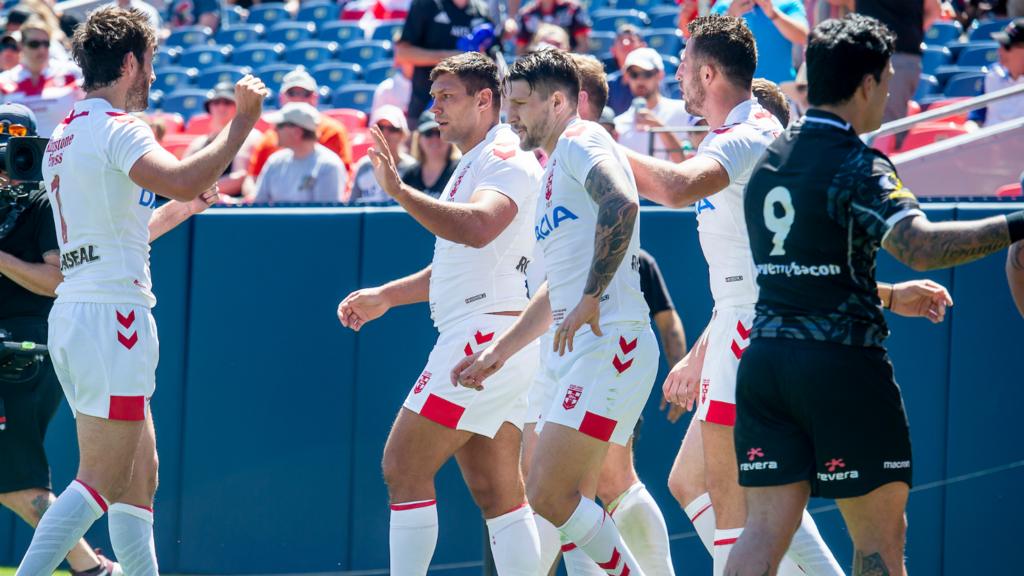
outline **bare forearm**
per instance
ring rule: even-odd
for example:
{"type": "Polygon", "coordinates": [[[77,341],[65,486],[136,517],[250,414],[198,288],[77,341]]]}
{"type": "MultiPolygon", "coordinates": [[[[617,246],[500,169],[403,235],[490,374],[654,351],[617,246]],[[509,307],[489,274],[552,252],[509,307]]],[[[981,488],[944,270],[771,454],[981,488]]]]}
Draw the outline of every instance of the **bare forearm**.
{"type": "Polygon", "coordinates": [[[388,303],[390,307],[424,302],[429,299],[429,288],[432,268],[428,267],[411,275],[389,282],[381,287],[382,294],[388,303]]]}
{"type": "Polygon", "coordinates": [[[192,214],[187,202],[173,201],[169,201],[155,210],[150,219],[148,226],[151,243],[171,230],[189,218],[192,214]]]}
{"type": "Polygon", "coordinates": [[[0,250],[0,275],[8,277],[21,287],[35,294],[54,298],[56,288],[63,278],[58,266],[47,263],[29,263],[0,250]]]}
{"type": "Polygon", "coordinates": [[[795,44],[802,45],[807,45],[809,30],[806,22],[799,20],[781,12],[777,12],[777,17],[773,22],[781,34],[789,41],[795,44]]]}
{"type": "Polygon", "coordinates": [[[681,208],[689,205],[726,187],[729,183],[728,176],[717,162],[699,155],[683,162],[675,163],[642,155],[632,151],[626,151],[636,181],[639,194],[643,197],[665,206],[675,208],[681,208]]]}
{"type": "Polygon", "coordinates": [[[1024,241],[1018,241],[1011,246],[1008,252],[1008,256],[1006,266],[1006,270],[1010,291],[1016,305],[1022,316],[1024,316],[1024,241]]]}
{"type": "Polygon", "coordinates": [[[618,269],[629,246],[639,209],[638,204],[626,195],[627,182],[624,175],[609,162],[602,162],[592,168],[586,179],[585,188],[598,207],[593,258],[583,294],[600,298],[618,269]]]}
{"type": "Polygon", "coordinates": [[[435,235],[446,240],[477,248],[483,247],[492,240],[488,234],[484,216],[478,208],[471,203],[442,202],[403,184],[401,192],[394,197],[404,209],[425,228],[435,235]]]}
{"type": "Polygon", "coordinates": [[[914,269],[919,271],[951,267],[971,262],[1009,246],[1010,239],[1006,216],[996,216],[979,220],[958,222],[931,222],[921,216],[913,216],[897,223],[885,240],[885,248],[899,260],[914,269]]]}
{"type": "Polygon", "coordinates": [[[665,357],[669,367],[675,366],[686,354],[686,339],[684,329],[681,320],[675,310],[665,310],[655,315],[654,320],[659,332],[665,357]]]}
{"type": "Polygon", "coordinates": [[[395,45],[395,60],[397,64],[404,64],[416,66],[432,66],[437,64],[446,58],[460,53],[459,51],[426,49],[401,42],[395,45]]]}
{"type": "Polygon", "coordinates": [[[178,192],[171,198],[184,201],[191,200],[214,185],[222,175],[226,167],[231,164],[252,129],[248,122],[242,122],[235,118],[227,129],[221,130],[214,140],[195,154],[182,160],[173,176],[178,192]]]}
{"type": "Polygon", "coordinates": [[[522,313],[510,329],[495,342],[496,351],[504,358],[510,357],[546,332],[552,323],[552,318],[548,287],[546,281],[538,290],[522,313]]]}
{"type": "Polygon", "coordinates": [[[659,135],[671,161],[678,163],[686,159],[682,149],[682,143],[675,133],[669,132],[661,132],[659,135]]]}

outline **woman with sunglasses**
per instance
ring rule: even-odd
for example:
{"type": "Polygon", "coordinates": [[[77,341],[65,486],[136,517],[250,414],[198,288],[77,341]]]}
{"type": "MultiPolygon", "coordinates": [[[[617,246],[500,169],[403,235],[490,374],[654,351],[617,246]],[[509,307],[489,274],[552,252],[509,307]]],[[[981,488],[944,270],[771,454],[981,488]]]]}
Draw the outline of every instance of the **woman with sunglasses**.
{"type": "Polygon", "coordinates": [[[461,155],[453,145],[442,140],[440,136],[440,130],[432,112],[426,111],[420,117],[418,125],[412,141],[412,154],[416,162],[402,178],[404,183],[433,197],[438,198],[452,175],[461,155]]]}

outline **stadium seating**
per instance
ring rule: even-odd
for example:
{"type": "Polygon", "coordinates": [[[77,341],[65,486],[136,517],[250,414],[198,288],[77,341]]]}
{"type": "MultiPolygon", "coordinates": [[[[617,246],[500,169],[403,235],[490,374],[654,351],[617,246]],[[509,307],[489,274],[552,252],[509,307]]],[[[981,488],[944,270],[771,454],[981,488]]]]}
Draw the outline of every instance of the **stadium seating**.
{"type": "Polygon", "coordinates": [[[935,22],[925,33],[924,42],[930,46],[941,46],[959,39],[963,32],[962,27],[959,22],[953,21],[940,21],[935,22]]]}
{"type": "Polygon", "coordinates": [[[153,113],[149,113],[148,115],[152,121],[163,123],[166,129],[166,134],[178,134],[185,131],[185,126],[184,119],[178,114],[159,112],[155,112],[153,113]]]}
{"type": "Polygon", "coordinates": [[[333,21],[321,24],[318,30],[317,39],[325,41],[331,41],[336,42],[340,45],[344,45],[350,42],[360,40],[365,40],[365,31],[359,26],[358,22],[340,21],[333,21]]]}
{"type": "Polygon", "coordinates": [[[600,54],[609,51],[614,43],[616,33],[608,31],[593,31],[588,35],[589,51],[592,54],[600,54]]]}
{"type": "Polygon", "coordinates": [[[268,4],[258,4],[251,6],[247,22],[251,24],[262,24],[265,26],[269,26],[275,23],[283,21],[290,20],[291,16],[281,3],[270,3],[268,4]]]}
{"type": "Polygon", "coordinates": [[[383,40],[391,42],[394,42],[398,40],[404,27],[404,21],[386,21],[378,23],[372,34],[372,39],[377,40],[383,40]]]}
{"type": "Polygon", "coordinates": [[[247,66],[255,68],[279,61],[284,49],[282,45],[264,42],[258,42],[243,45],[235,49],[231,55],[231,63],[240,66],[247,66]]]}
{"type": "Polygon", "coordinates": [[[648,45],[662,55],[668,55],[677,56],[683,47],[683,38],[681,32],[677,29],[674,28],[670,29],[652,29],[643,31],[642,36],[648,45]]]}
{"type": "Polygon", "coordinates": [[[941,46],[929,46],[923,49],[922,58],[922,72],[925,74],[932,74],[938,67],[947,65],[952,62],[952,55],[949,49],[941,46]]]}
{"type": "Polygon", "coordinates": [[[960,66],[986,66],[999,62],[998,47],[994,44],[990,46],[969,47],[960,52],[956,59],[956,64],[960,66]]]}
{"type": "Polygon", "coordinates": [[[252,70],[248,67],[224,64],[226,65],[217,65],[201,70],[195,81],[196,86],[203,89],[212,89],[216,84],[226,82],[234,84],[252,70]]]}
{"type": "Polygon", "coordinates": [[[226,45],[237,47],[246,44],[257,42],[261,39],[264,32],[264,27],[259,24],[237,24],[229,27],[222,28],[216,32],[213,38],[217,44],[226,45]]]}
{"type": "Polygon", "coordinates": [[[209,114],[204,112],[196,114],[189,119],[185,127],[184,132],[191,134],[200,135],[205,134],[209,132],[210,118],[209,114]]]}
{"type": "Polygon", "coordinates": [[[1022,196],[1022,185],[1018,183],[1001,186],[996,192],[995,195],[1002,198],[1013,198],[1022,196]]]}
{"type": "Polygon", "coordinates": [[[181,49],[165,46],[161,46],[155,51],[153,65],[154,69],[156,69],[172,65],[176,63],[180,50],[181,49]]]}
{"type": "Polygon", "coordinates": [[[391,43],[386,41],[372,41],[353,41],[346,44],[340,49],[337,55],[338,60],[343,62],[358,63],[363,64],[391,59],[392,55],[391,50],[391,43]]]}
{"type": "Polygon", "coordinates": [[[932,75],[938,80],[940,87],[947,85],[950,79],[960,74],[967,73],[986,73],[988,69],[984,67],[968,66],[941,66],[933,71],[932,75]]]}
{"type": "Polygon", "coordinates": [[[335,89],[343,85],[353,83],[358,81],[362,74],[362,68],[357,64],[338,62],[325,62],[311,68],[310,73],[317,82],[318,86],[326,86],[335,89]]]}
{"type": "Polygon", "coordinates": [[[354,132],[365,131],[367,127],[368,119],[367,115],[363,112],[359,110],[340,108],[334,108],[332,109],[324,110],[323,113],[341,123],[350,131],[354,132]]]}
{"type": "Polygon", "coordinates": [[[924,122],[911,128],[908,132],[898,151],[902,153],[953,137],[968,133],[968,130],[961,125],[949,122],[944,123],[934,122],[924,122]]]}
{"type": "Polygon", "coordinates": [[[1010,20],[1006,19],[998,19],[1000,20],[976,21],[970,30],[968,36],[971,41],[979,40],[992,41],[991,34],[1003,30],[1010,20]]]}
{"type": "Polygon", "coordinates": [[[679,17],[677,10],[674,10],[670,13],[659,13],[661,14],[654,13],[650,14],[651,20],[651,28],[670,28],[678,26],[679,17]]]}
{"type": "Polygon", "coordinates": [[[180,114],[186,121],[196,114],[205,112],[204,107],[208,91],[194,88],[186,88],[177,90],[165,96],[162,106],[164,112],[180,114]]]}
{"type": "Polygon", "coordinates": [[[156,79],[151,86],[151,90],[157,90],[167,93],[173,92],[181,87],[187,87],[191,85],[196,75],[196,71],[194,69],[177,66],[167,66],[155,70],[156,79]]]}
{"type": "Polygon", "coordinates": [[[948,81],[943,91],[944,96],[948,97],[978,96],[984,92],[984,85],[985,73],[966,73],[955,76],[948,81]]]}
{"type": "Polygon", "coordinates": [[[173,154],[179,159],[183,157],[186,150],[198,136],[194,134],[184,133],[180,134],[167,134],[162,141],[161,145],[173,154]]]}
{"type": "Polygon", "coordinates": [[[333,92],[331,102],[331,106],[335,108],[349,108],[369,113],[375,88],[375,86],[370,84],[353,84],[341,87],[333,92]]]}
{"type": "Polygon", "coordinates": [[[287,63],[273,63],[257,68],[255,74],[262,79],[266,86],[276,93],[280,91],[281,86],[284,76],[297,68],[295,65],[287,63]]]}
{"type": "Polygon", "coordinates": [[[373,146],[373,140],[367,131],[357,131],[350,133],[350,145],[352,153],[353,162],[357,162],[361,159],[366,156],[368,149],[373,146]]]}
{"type": "Polygon", "coordinates": [[[634,10],[645,11],[656,6],[662,5],[661,0],[615,0],[615,8],[625,10],[634,10]]]}
{"type": "Polygon", "coordinates": [[[918,86],[913,97],[914,101],[922,102],[926,97],[937,93],[940,89],[940,85],[938,81],[934,76],[926,74],[921,74],[918,86]]]}
{"type": "Polygon", "coordinates": [[[660,93],[666,97],[674,99],[682,99],[681,87],[679,81],[672,77],[667,77],[661,82],[660,93]]]}
{"type": "Polygon", "coordinates": [[[308,68],[318,65],[331,60],[338,50],[336,43],[316,40],[308,40],[297,43],[286,48],[284,54],[284,58],[285,62],[296,65],[302,65],[308,68]]]}
{"type": "Polygon", "coordinates": [[[230,49],[224,46],[212,45],[200,45],[187,48],[179,55],[177,64],[183,67],[198,68],[202,69],[210,66],[222,64],[227,61],[230,49]]]}
{"type": "Polygon", "coordinates": [[[648,22],[646,14],[637,10],[624,10],[602,9],[597,11],[592,15],[593,29],[597,31],[609,31],[614,32],[621,26],[625,24],[631,24],[641,28],[648,26],[648,22]]]}
{"type": "Polygon", "coordinates": [[[299,42],[312,39],[315,35],[316,27],[313,23],[307,22],[281,21],[274,24],[267,29],[264,38],[265,41],[277,43],[283,43],[287,46],[299,42]]]}
{"type": "Polygon", "coordinates": [[[302,2],[299,6],[295,19],[299,21],[315,22],[317,23],[333,21],[338,19],[339,13],[339,9],[337,4],[333,2],[315,0],[310,2],[302,2]]]}
{"type": "Polygon", "coordinates": [[[184,26],[172,31],[166,40],[165,45],[171,47],[189,47],[208,43],[212,37],[212,32],[210,28],[203,26],[184,26]]]}
{"type": "Polygon", "coordinates": [[[371,64],[365,67],[363,75],[363,81],[368,84],[375,85],[394,75],[395,69],[391,61],[384,61],[371,64]]]}
{"type": "MultiPolygon", "coordinates": [[[[954,98],[942,99],[931,102],[927,109],[929,112],[939,108],[957,103],[967,99],[964,96],[959,98],[954,98]]],[[[935,120],[935,122],[951,122],[959,124],[963,124],[967,122],[968,116],[968,112],[962,112],[958,113],[955,113],[949,116],[941,118],[935,120]]]]}

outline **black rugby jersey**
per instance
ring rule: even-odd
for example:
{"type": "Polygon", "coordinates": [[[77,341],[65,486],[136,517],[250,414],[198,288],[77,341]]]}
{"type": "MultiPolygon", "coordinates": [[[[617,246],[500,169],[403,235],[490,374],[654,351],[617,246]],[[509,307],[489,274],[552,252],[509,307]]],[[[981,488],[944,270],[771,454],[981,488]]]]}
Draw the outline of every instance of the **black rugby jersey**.
{"type": "Polygon", "coordinates": [[[891,162],[881,153],[866,146],[848,124],[837,115],[813,109],[772,144],[756,165],[745,195],[744,210],[760,289],[752,338],[785,338],[834,342],[847,345],[880,347],[889,333],[877,294],[875,258],[884,236],[898,220],[921,212],[916,199],[901,183],[891,162]]]}

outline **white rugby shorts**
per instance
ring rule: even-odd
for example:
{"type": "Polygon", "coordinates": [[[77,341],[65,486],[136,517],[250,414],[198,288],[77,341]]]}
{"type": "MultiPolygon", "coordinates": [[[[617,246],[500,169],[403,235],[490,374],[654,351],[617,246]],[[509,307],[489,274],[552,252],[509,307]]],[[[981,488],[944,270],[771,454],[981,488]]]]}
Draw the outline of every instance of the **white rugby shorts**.
{"type": "Polygon", "coordinates": [[[702,369],[698,403],[697,417],[702,421],[728,426],[734,426],[736,417],[736,380],[739,363],[743,353],[750,343],[749,339],[755,314],[753,305],[716,308],[709,326],[708,344],[702,369]]]}

